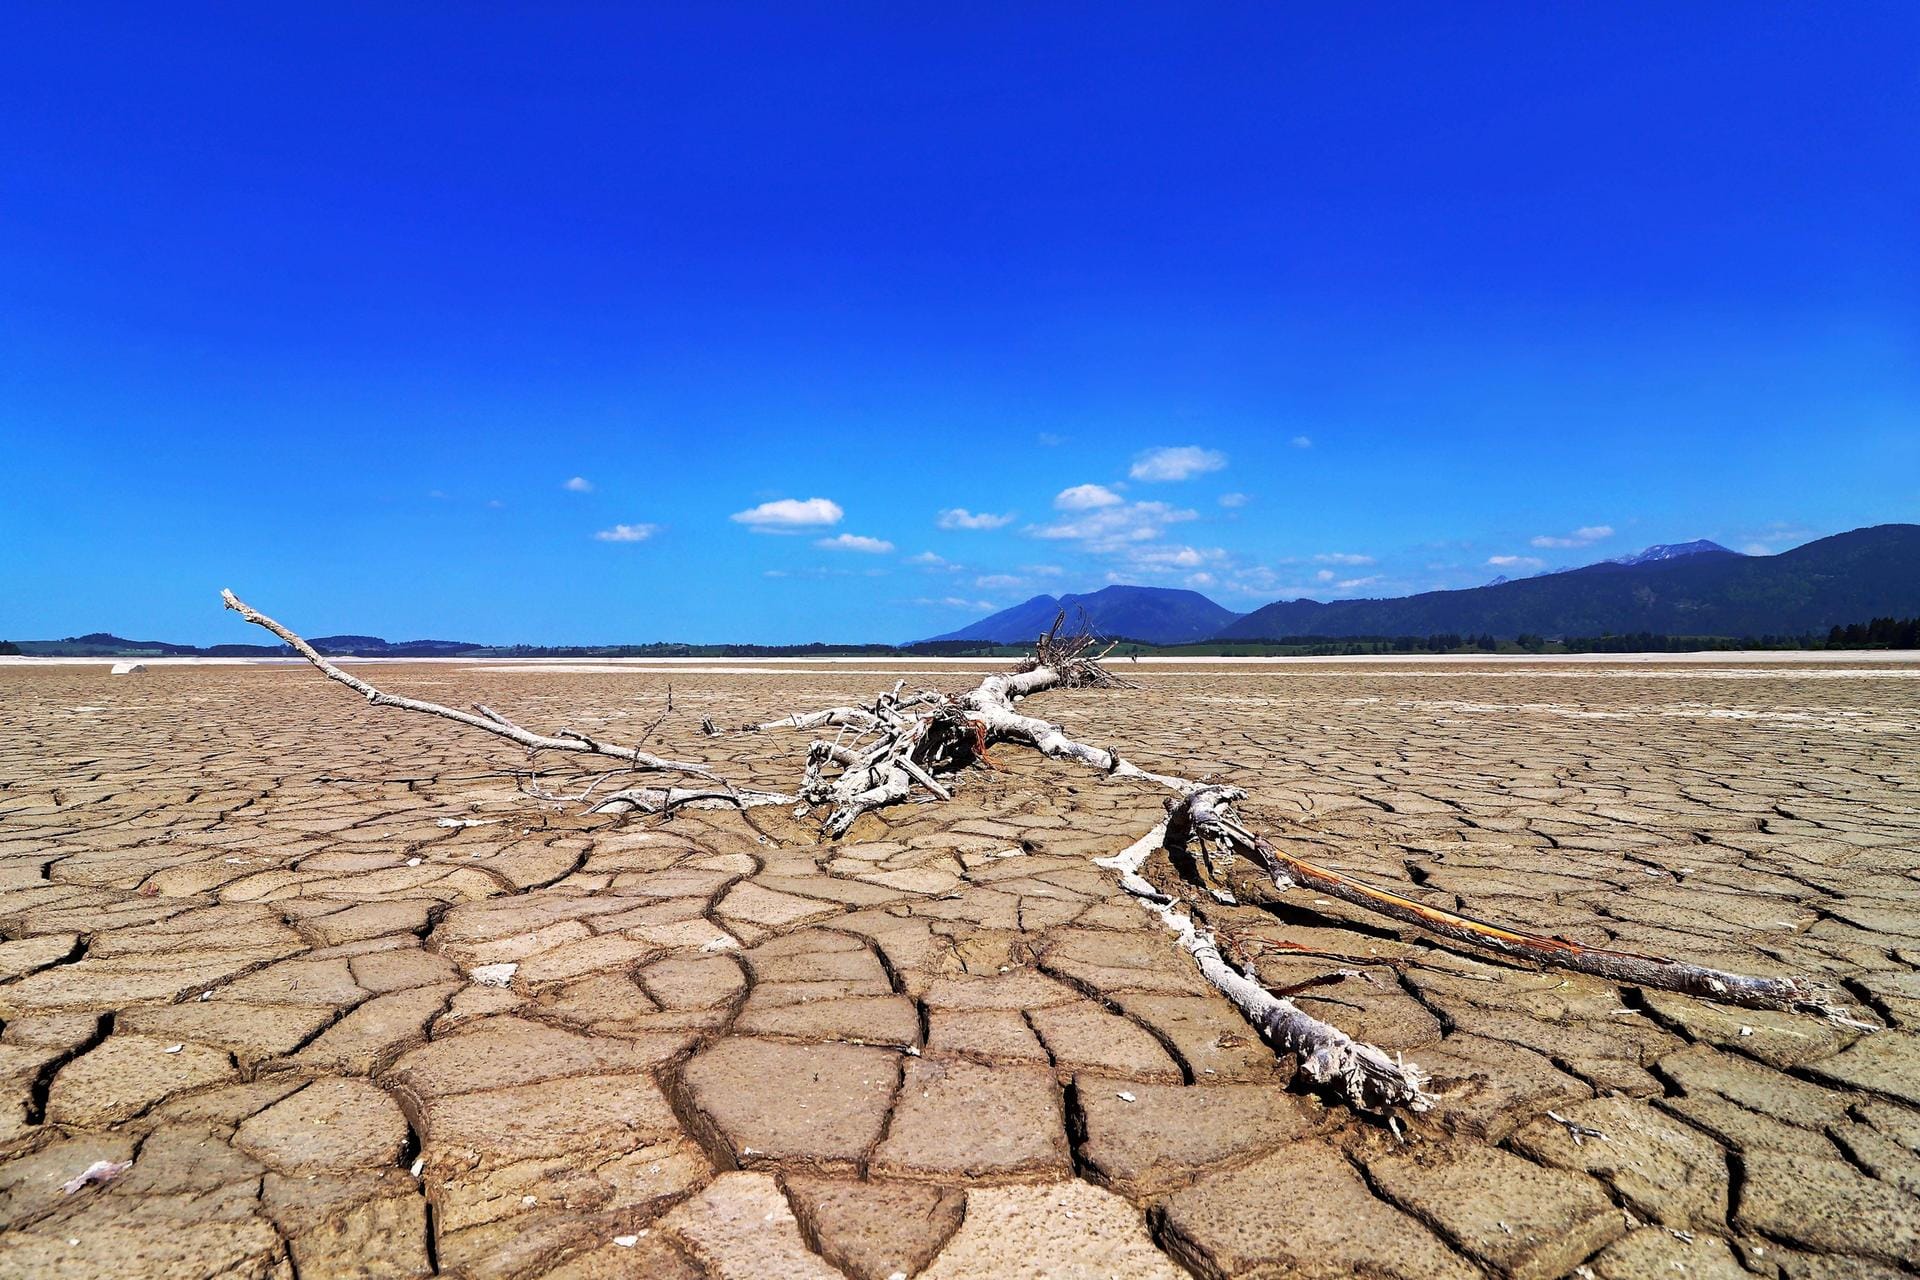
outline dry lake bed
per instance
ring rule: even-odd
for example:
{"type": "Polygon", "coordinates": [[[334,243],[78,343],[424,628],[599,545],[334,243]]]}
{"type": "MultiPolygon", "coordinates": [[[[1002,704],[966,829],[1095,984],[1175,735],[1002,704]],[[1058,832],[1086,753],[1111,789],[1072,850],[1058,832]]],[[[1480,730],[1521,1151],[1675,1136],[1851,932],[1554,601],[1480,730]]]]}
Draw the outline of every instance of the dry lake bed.
{"type": "MultiPolygon", "coordinates": [[[[1220,923],[1270,987],[1434,1073],[1439,1105],[1395,1131],[1307,1092],[1094,858],[1123,849],[1159,820],[1164,794],[1004,747],[957,780],[955,799],[870,814],[832,845],[781,809],[609,821],[529,793],[579,790],[591,775],[544,759],[539,777],[502,741],[362,702],[304,666],[160,664],[129,678],[90,663],[0,665],[0,1275],[28,1277],[937,1277],[1861,1277],[1915,1275],[1920,1226],[1920,664],[1882,655],[1844,663],[1721,656],[1709,661],[1122,664],[1145,688],[1049,692],[1024,707],[1144,765],[1245,787],[1244,815],[1297,852],[1422,900],[1556,935],[1756,972],[1824,975],[1888,1028],[1875,1034],[1502,963],[1300,891],[1281,910],[1222,909],[1220,923]]],[[[795,785],[808,734],[702,737],[701,715],[727,725],[870,697],[897,679],[961,690],[981,665],[856,663],[379,664],[355,669],[399,693],[495,707],[530,726],[635,735],[674,697],[657,749],[771,790],[795,785]]]]}

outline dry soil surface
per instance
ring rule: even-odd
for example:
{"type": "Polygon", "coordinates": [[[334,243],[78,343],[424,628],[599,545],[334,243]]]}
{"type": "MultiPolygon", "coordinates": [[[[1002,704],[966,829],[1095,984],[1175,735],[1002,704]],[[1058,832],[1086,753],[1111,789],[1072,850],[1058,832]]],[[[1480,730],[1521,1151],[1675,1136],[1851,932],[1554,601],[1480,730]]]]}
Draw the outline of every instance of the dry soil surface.
{"type": "MultiPolygon", "coordinates": [[[[1810,971],[1835,979],[1890,1029],[1874,1034],[1497,963],[1309,895],[1223,922],[1272,988],[1298,987],[1311,1010],[1432,1070],[1440,1105],[1397,1134],[1306,1092],[1093,858],[1127,846],[1160,816],[1162,795],[1002,747],[945,802],[899,806],[829,845],[781,810],[609,822],[526,794],[584,787],[577,769],[515,781],[526,761],[497,739],[367,705],[301,667],[166,667],[114,680],[103,666],[7,666],[0,679],[0,1276],[47,1276],[893,1277],[912,1276],[1842,1277],[1914,1274],[1920,1228],[1920,670],[1731,665],[1140,667],[1147,689],[1048,693],[1026,705],[1146,765],[1243,785],[1246,815],[1295,850],[1421,898],[1571,937],[1767,973],[1810,971]],[[112,1177],[65,1189],[102,1162],[112,1177]]],[[[786,790],[800,773],[805,735],[700,736],[701,714],[729,724],[869,697],[893,678],[856,668],[787,673],[549,672],[426,664],[369,669],[394,689],[459,705],[482,700],[532,725],[637,733],[674,693],[660,749],[716,764],[738,783],[786,790]]],[[[962,689],[979,673],[918,668],[913,679],[962,689]]]]}

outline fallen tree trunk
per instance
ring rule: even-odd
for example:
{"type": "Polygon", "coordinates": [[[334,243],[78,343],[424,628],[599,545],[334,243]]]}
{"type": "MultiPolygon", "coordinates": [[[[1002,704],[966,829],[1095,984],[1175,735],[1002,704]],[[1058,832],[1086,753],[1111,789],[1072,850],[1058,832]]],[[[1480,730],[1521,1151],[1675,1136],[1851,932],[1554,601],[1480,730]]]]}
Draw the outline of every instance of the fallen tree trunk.
{"type": "MultiPolygon", "coordinates": [[[[973,690],[949,696],[925,689],[903,697],[904,680],[866,707],[834,707],[744,726],[733,732],[838,728],[838,737],[813,741],[797,794],[739,790],[718,779],[714,788],[637,788],[612,793],[588,812],[670,814],[674,809],[795,804],[796,817],[825,806],[824,835],[840,837],[864,814],[909,799],[916,785],[941,800],[952,796],[939,776],[989,762],[985,749],[994,742],[1015,742],[1116,778],[1143,781],[1172,791],[1168,821],[1113,858],[1096,860],[1119,873],[1121,885],[1159,917],[1209,982],[1233,1003],[1277,1050],[1297,1053],[1303,1073],[1363,1111],[1424,1110],[1433,1104],[1426,1073],[1307,1014],[1284,995],[1272,993],[1226,960],[1212,936],[1196,923],[1197,904],[1159,891],[1139,872],[1150,854],[1161,845],[1190,862],[1203,890],[1222,903],[1270,901],[1273,893],[1302,885],[1442,937],[1508,957],[1733,1004],[1813,1013],[1848,1026],[1875,1031],[1875,1025],[1853,1017],[1832,989],[1803,977],[1763,978],[1552,939],[1441,910],[1286,854],[1241,823],[1230,807],[1244,792],[1139,768],[1115,750],[1078,743],[1057,724],[1022,713],[1015,704],[1052,689],[1129,687],[1101,666],[1090,635],[1060,636],[1061,617],[1014,672],[987,676],[973,690]],[[1265,881],[1254,882],[1231,865],[1237,855],[1258,865],[1265,881]],[[1213,883],[1224,872],[1231,888],[1213,883]]],[[[711,780],[711,771],[565,731],[552,737],[530,733],[483,706],[473,714],[384,693],[326,661],[299,636],[223,592],[228,607],[282,638],[325,674],[377,704],[426,713],[496,734],[534,750],[585,752],[625,760],[635,769],[679,772],[711,780]]]]}

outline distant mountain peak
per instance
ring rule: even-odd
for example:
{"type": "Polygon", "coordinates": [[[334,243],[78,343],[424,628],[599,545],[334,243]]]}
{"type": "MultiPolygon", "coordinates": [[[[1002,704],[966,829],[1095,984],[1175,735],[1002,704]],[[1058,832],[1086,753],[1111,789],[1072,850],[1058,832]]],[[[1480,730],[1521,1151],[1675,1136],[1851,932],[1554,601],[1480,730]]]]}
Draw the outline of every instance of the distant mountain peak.
{"type": "Polygon", "coordinates": [[[1611,558],[1604,563],[1630,566],[1667,561],[1705,554],[1738,554],[1711,540],[1699,539],[1679,544],[1660,544],[1649,547],[1637,553],[1611,558]]]}
{"type": "Polygon", "coordinates": [[[1083,610],[1089,627],[1106,636],[1167,644],[1205,641],[1241,616],[1193,590],[1114,584],[1086,594],[1040,595],[947,635],[933,637],[933,642],[966,641],[1028,643],[1050,627],[1061,610],[1066,611],[1068,627],[1077,626],[1083,610]]]}

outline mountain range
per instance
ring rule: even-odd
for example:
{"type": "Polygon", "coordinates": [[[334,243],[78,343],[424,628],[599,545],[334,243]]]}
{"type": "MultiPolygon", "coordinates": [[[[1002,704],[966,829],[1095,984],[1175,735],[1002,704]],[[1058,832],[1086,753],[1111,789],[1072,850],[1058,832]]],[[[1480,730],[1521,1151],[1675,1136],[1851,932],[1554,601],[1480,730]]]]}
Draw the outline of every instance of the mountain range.
{"type": "MultiPolygon", "coordinates": [[[[232,643],[210,646],[198,646],[160,641],[142,641],[99,632],[57,640],[12,642],[20,654],[31,656],[182,656],[213,657],[269,657],[290,655],[293,651],[285,645],[232,643]]],[[[486,646],[468,642],[431,640],[392,642],[362,634],[313,637],[309,642],[324,655],[340,656],[405,658],[454,656],[484,650],[486,646]]]]}
{"type": "Polygon", "coordinates": [[[1209,640],[1242,616],[1191,590],[1114,585],[1089,594],[1039,595],[959,630],[935,637],[925,643],[969,641],[1025,644],[1047,631],[1064,610],[1070,627],[1084,614],[1089,626],[1102,634],[1163,644],[1194,643],[1209,640]]]}
{"type": "MultiPolygon", "coordinates": [[[[1102,635],[1163,645],[1296,639],[1405,636],[1582,637],[1637,635],[1744,637],[1809,635],[1875,618],[1920,616],[1920,524],[1886,524],[1833,535],[1774,556],[1748,556],[1706,540],[1664,545],[1594,564],[1461,590],[1427,592],[1400,598],[1278,601],[1241,615],[1192,590],[1116,585],[1086,594],[1041,595],[920,644],[1029,644],[1064,612],[1071,627],[1081,619],[1102,635]]],[[[891,652],[891,645],[673,645],[513,648],[450,640],[387,641],[371,635],[318,636],[311,642],[324,654],[367,657],[523,656],[772,655],[823,652],[891,652]]],[[[163,656],[266,657],[290,654],[284,646],[234,643],[203,647],[95,633],[58,640],[0,643],[0,652],[55,656],[163,656]]]]}
{"type": "Polygon", "coordinates": [[[1024,643],[1046,629],[1062,608],[1072,617],[1083,609],[1091,626],[1103,634],[1161,644],[1294,638],[1458,634],[1585,636],[1640,633],[1736,637],[1814,633],[1879,616],[1907,616],[1920,611],[1920,525],[1889,524],[1840,533],[1773,556],[1746,556],[1707,540],[1651,547],[1639,553],[1577,568],[1473,588],[1380,599],[1279,601],[1240,616],[1194,591],[1116,585],[1088,595],[1040,596],[935,639],[1024,643]]]}
{"type": "Polygon", "coordinates": [[[1710,540],[1701,539],[1679,544],[1656,544],[1637,553],[1610,558],[1606,563],[1632,566],[1705,554],[1735,554],[1725,547],[1710,540]]]}

